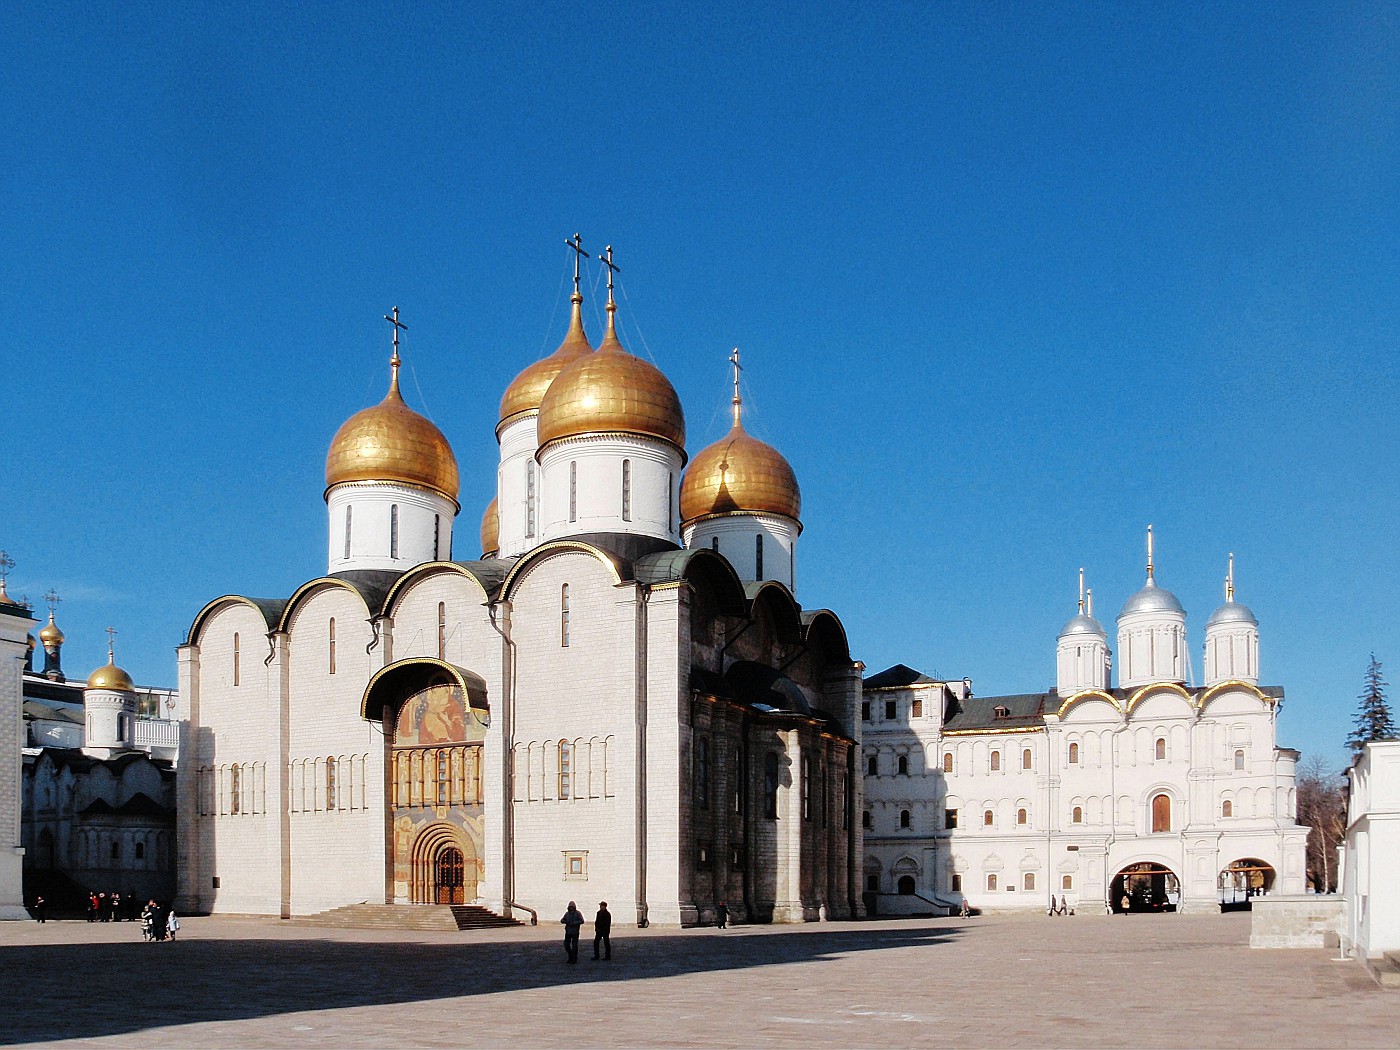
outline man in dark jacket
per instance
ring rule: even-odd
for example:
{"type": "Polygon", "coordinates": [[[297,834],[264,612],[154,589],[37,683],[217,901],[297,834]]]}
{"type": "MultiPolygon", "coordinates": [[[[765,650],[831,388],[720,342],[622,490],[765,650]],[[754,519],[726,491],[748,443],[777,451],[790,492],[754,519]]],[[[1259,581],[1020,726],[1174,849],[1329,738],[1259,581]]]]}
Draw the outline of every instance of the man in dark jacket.
{"type": "Polygon", "coordinates": [[[606,962],[611,959],[610,933],[611,925],[611,915],[607,908],[606,902],[600,902],[599,909],[594,919],[595,933],[593,955],[593,960],[598,960],[600,956],[600,945],[604,951],[602,957],[606,962]]]}
{"type": "Polygon", "coordinates": [[[561,921],[565,928],[564,945],[568,963],[577,963],[578,945],[580,929],[585,920],[583,914],[578,911],[575,902],[570,901],[567,909],[561,921]]]}

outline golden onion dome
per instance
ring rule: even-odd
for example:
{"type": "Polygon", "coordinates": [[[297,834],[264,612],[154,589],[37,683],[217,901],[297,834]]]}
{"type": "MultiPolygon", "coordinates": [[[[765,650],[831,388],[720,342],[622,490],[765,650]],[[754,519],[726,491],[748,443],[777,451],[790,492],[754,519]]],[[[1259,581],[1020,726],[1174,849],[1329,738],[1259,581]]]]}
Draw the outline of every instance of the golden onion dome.
{"type": "Polygon", "coordinates": [[[328,450],[325,474],[327,490],[341,483],[369,481],[406,483],[437,491],[455,502],[459,492],[459,477],[456,459],[446,438],[434,424],[408,407],[400,394],[398,379],[399,360],[396,354],[391,363],[391,386],[381,404],[357,412],[340,427],[328,450]]]}
{"type": "Polygon", "coordinates": [[[481,524],[480,535],[483,556],[493,555],[499,551],[499,523],[498,500],[494,496],[484,512],[481,524]]]}
{"type": "Polygon", "coordinates": [[[564,368],[579,358],[592,353],[594,349],[584,330],[581,313],[582,297],[576,290],[571,299],[572,311],[570,326],[562,343],[552,354],[527,366],[508,386],[501,400],[497,431],[523,414],[538,410],[549,387],[564,368]]]}
{"type": "Polygon", "coordinates": [[[65,640],[65,636],[55,623],[54,613],[50,612],[48,623],[39,632],[39,641],[46,646],[61,645],[65,640]]]}
{"type": "Polygon", "coordinates": [[[797,479],[788,461],[772,446],[747,434],[739,420],[736,406],[734,425],[726,436],[698,453],[687,469],[680,488],[680,513],[684,524],[706,517],[732,513],[757,512],[783,515],[796,520],[800,518],[801,500],[797,479]]]}
{"type": "Polygon", "coordinates": [[[114,665],[114,656],[109,651],[109,660],[108,664],[95,670],[88,678],[86,688],[90,690],[107,690],[121,692],[135,692],[135,686],[133,681],[126,671],[114,665]]]}
{"type": "Polygon", "coordinates": [[[584,434],[619,432],[651,436],[671,443],[684,455],[685,423],[680,401],[672,385],[658,368],[627,352],[617,338],[614,321],[615,304],[609,302],[607,330],[597,352],[579,358],[564,368],[547,389],[539,409],[538,442],[540,448],[553,441],[584,434]]]}

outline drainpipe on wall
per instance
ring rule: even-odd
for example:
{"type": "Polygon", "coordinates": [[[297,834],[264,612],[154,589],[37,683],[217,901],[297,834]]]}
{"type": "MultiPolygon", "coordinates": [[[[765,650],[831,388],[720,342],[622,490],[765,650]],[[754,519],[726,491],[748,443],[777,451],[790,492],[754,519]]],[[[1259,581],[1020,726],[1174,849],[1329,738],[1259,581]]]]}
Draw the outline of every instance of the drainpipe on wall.
{"type": "Polygon", "coordinates": [[[502,895],[506,911],[513,909],[515,888],[514,854],[513,763],[515,754],[513,734],[516,675],[515,644],[509,635],[509,601],[485,602],[492,628],[501,636],[503,661],[501,716],[502,780],[502,895]],[[508,629],[503,629],[499,621],[503,615],[508,629]]]}
{"type": "Polygon", "coordinates": [[[637,597],[636,630],[635,642],[636,654],[634,671],[637,745],[636,792],[636,850],[637,864],[635,877],[638,927],[644,929],[649,926],[647,898],[647,723],[647,700],[648,634],[647,630],[648,594],[642,584],[635,584],[637,597]]]}

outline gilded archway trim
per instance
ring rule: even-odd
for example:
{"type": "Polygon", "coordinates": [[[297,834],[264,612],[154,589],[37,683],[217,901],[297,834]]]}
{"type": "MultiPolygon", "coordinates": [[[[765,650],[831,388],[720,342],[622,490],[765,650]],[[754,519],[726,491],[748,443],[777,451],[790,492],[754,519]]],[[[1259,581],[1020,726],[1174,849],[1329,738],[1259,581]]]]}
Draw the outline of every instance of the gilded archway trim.
{"type": "Polygon", "coordinates": [[[1090,689],[1082,691],[1071,695],[1062,702],[1057,712],[1057,716],[1061,718],[1075,705],[1086,700],[1097,699],[1108,703],[1121,714],[1124,709],[1116,697],[1106,691],[1090,689]]]}
{"type": "Polygon", "coordinates": [[[471,707],[489,711],[486,681],[475,673],[440,659],[420,656],[407,658],[385,665],[372,675],[363,694],[361,704],[361,717],[376,722],[382,717],[385,702],[375,694],[383,681],[392,677],[397,677],[408,671],[441,671],[450,676],[463,691],[471,707]]]}
{"type": "Polygon", "coordinates": [[[306,582],[296,590],[288,601],[274,629],[279,632],[287,632],[302,602],[308,599],[320,591],[330,588],[341,588],[354,595],[365,609],[368,616],[371,612],[361,592],[348,581],[332,577],[323,577],[306,582]]]}
{"type": "Polygon", "coordinates": [[[1264,703],[1272,705],[1277,702],[1276,698],[1269,695],[1253,684],[1237,680],[1227,680],[1210,687],[1200,694],[1196,706],[1203,710],[1208,703],[1223,693],[1229,691],[1239,691],[1247,693],[1264,703]]]}
{"type": "Polygon", "coordinates": [[[1127,702],[1125,712],[1129,717],[1138,704],[1149,696],[1161,693],[1171,693],[1185,699],[1189,706],[1196,706],[1191,692],[1177,683],[1163,682],[1148,683],[1136,691],[1127,702]]]}
{"type": "Polygon", "coordinates": [[[273,631],[287,604],[281,599],[255,599],[240,595],[228,594],[214,599],[207,603],[195,617],[188,632],[185,645],[198,645],[199,636],[208,620],[218,611],[227,605],[240,604],[250,607],[261,615],[267,631],[273,631]]]}
{"type": "Polygon", "coordinates": [[[607,568],[615,584],[622,584],[623,578],[618,563],[612,556],[600,548],[580,540],[554,540],[538,546],[519,559],[504,579],[500,593],[502,597],[510,598],[517,580],[539,562],[550,557],[567,553],[584,553],[594,557],[607,568]]]}
{"type": "Polygon", "coordinates": [[[404,593],[415,584],[427,578],[442,574],[454,574],[470,579],[481,590],[484,601],[490,599],[490,593],[486,582],[468,566],[453,561],[434,561],[415,566],[397,579],[387,593],[379,611],[380,616],[391,616],[396,605],[404,593]]]}

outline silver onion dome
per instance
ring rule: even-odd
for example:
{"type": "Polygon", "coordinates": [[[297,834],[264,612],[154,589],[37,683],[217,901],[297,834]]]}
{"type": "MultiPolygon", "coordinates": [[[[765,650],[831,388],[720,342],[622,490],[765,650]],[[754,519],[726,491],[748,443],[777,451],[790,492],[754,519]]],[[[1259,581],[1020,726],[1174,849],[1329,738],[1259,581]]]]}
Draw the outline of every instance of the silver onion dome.
{"type": "Polygon", "coordinates": [[[1185,615],[1184,609],[1174,594],[1157,586],[1150,577],[1145,586],[1128,598],[1120,613],[1120,617],[1136,613],[1159,612],[1167,612],[1185,615]]]}
{"type": "Polygon", "coordinates": [[[1249,608],[1244,605],[1231,600],[1219,607],[1211,616],[1207,622],[1206,627],[1227,623],[1242,623],[1256,627],[1258,626],[1258,620],[1249,608]]]}

